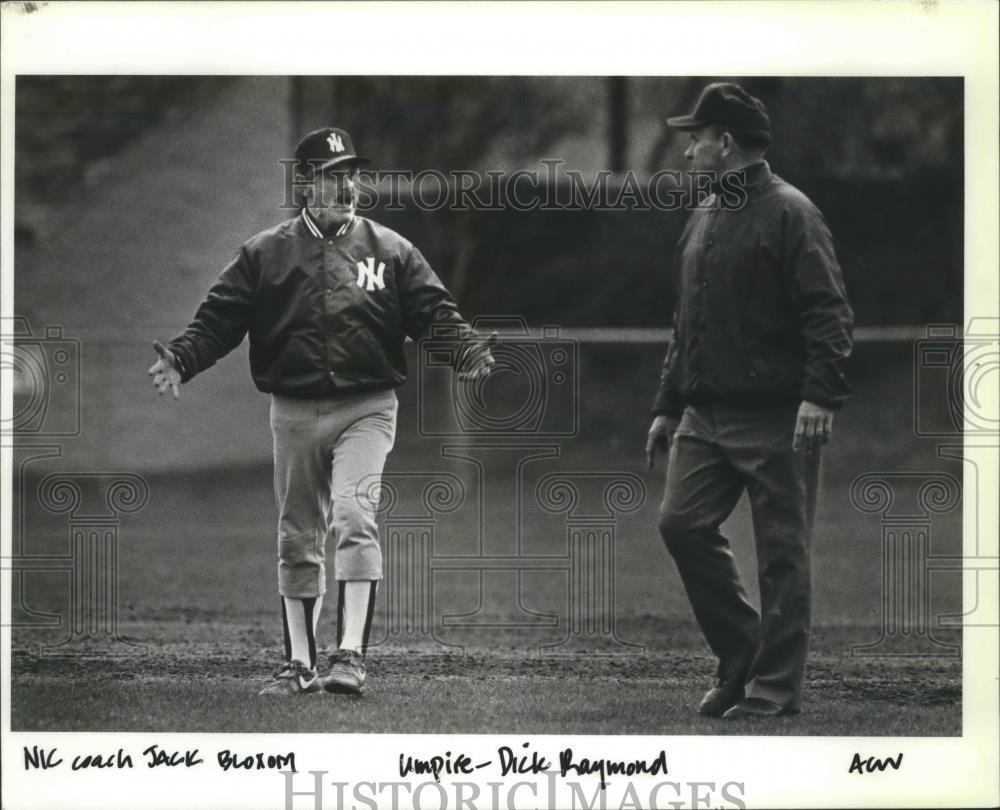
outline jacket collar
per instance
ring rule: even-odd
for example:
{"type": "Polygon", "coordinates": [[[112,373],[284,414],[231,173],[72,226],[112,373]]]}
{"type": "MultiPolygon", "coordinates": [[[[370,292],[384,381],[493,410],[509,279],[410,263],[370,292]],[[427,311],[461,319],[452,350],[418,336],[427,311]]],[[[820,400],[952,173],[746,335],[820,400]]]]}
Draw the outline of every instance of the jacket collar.
{"type": "MultiPolygon", "coordinates": [[[[307,209],[303,206],[300,218],[303,225],[308,233],[317,238],[321,239],[326,238],[316,222],[309,214],[307,209]]],[[[357,218],[352,216],[350,220],[338,228],[336,232],[330,235],[331,239],[343,236],[350,232],[355,224],[357,218]]]]}
{"type": "MultiPolygon", "coordinates": [[[[748,195],[754,194],[765,186],[772,180],[773,176],[768,163],[761,159],[740,169],[728,171],[725,176],[733,175],[737,178],[741,188],[745,190],[748,195]]],[[[711,209],[717,208],[719,204],[719,195],[722,191],[720,178],[710,187],[710,193],[703,197],[697,207],[711,209]]]]}
{"type": "Polygon", "coordinates": [[[743,177],[743,186],[749,191],[754,191],[764,186],[772,179],[773,175],[768,163],[764,160],[760,160],[745,167],[737,172],[743,177]]]}

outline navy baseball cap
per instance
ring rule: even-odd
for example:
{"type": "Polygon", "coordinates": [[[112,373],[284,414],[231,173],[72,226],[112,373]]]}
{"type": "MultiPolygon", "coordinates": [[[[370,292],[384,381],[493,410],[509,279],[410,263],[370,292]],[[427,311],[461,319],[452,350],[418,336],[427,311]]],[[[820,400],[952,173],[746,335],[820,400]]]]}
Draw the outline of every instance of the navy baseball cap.
{"type": "Polygon", "coordinates": [[[770,120],[764,104],[735,83],[713,83],[705,87],[698,99],[691,114],[667,118],[668,125],[683,130],[693,130],[716,124],[745,133],[768,137],[770,133],[770,120]]]}
{"type": "Polygon", "coordinates": [[[343,164],[362,165],[371,162],[366,158],[358,156],[350,134],[343,129],[327,127],[308,133],[296,146],[295,157],[300,174],[307,174],[310,169],[323,168],[343,164]]]}

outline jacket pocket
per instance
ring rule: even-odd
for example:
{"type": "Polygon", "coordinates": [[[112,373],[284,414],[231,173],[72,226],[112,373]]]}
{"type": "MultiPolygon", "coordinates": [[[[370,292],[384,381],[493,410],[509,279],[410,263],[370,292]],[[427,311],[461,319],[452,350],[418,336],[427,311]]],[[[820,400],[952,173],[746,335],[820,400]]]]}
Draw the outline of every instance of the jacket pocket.
{"type": "Polygon", "coordinates": [[[381,342],[365,326],[346,328],[341,338],[343,345],[342,355],[343,363],[342,367],[337,373],[340,377],[361,383],[381,383],[394,384],[400,379],[400,374],[392,365],[381,342]]]}
{"type": "Polygon", "coordinates": [[[793,347],[786,338],[776,339],[772,341],[758,338],[745,341],[745,355],[746,375],[750,389],[756,390],[784,390],[798,387],[801,372],[801,361],[797,358],[793,347]]]}

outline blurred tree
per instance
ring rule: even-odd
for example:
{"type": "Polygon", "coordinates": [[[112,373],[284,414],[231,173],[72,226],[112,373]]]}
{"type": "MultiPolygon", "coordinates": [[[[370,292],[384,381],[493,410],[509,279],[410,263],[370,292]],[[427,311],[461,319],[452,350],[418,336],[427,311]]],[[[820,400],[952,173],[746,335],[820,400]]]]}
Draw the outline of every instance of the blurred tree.
{"type": "Polygon", "coordinates": [[[607,78],[608,88],[609,126],[609,163],[612,172],[619,173],[623,172],[627,169],[629,110],[629,104],[628,81],[626,77],[616,76],[607,78]]]}
{"type": "Polygon", "coordinates": [[[397,168],[485,170],[492,167],[485,162],[498,147],[525,162],[569,132],[582,126],[588,111],[577,104],[557,80],[533,77],[436,77],[408,76],[404,77],[340,77],[326,80],[333,90],[332,109],[326,111],[347,122],[367,149],[378,150],[380,166],[397,168]]]}
{"type": "Polygon", "coordinates": [[[72,201],[74,192],[100,175],[102,166],[141,135],[173,116],[189,113],[197,100],[210,96],[231,80],[224,77],[183,76],[51,76],[28,75],[17,77],[15,97],[15,177],[17,204],[15,211],[17,241],[23,244],[30,243],[37,234],[57,224],[60,210],[72,201]]]}
{"type": "Polygon", "coordinates": [[[779,172],[785,171],[789,177],[820,176],[867,178],[901,178],[932,174],[960,172],[962,164],[963,99],[962,79],[949,77],[907,77],[876,79],[864,77],[827,77],[817,78],[743,79],[744,84],[768,104],[773,129],[772,158],[779,172]]]}
{"type": "Polygon", "coordinates": [[[669,86],[660,86],[647,90],[648,106],[654,110],[653,114],[658,122],[659,126],[658,134],[650,149],[644,165],[645,171],[651,174],[667,167],[667,156],[678,139],[679,131],[667,125],[666,120],[668,116],[680,114],[693,108],[698,97],[708,80],[702,77],[692,77],[685,79],[664,80],[663,84],[670,82],[669,86]],[[671,88],[676,88],[676,93],[670,94],[671,88]],[[670,106],[664,107],[665,101],[670,106]]]}
{"type": "MultiPolygon", "coordinates": [[[[483,171],[530,164],[560,139],[584,127],[592,111],[572,95],[572,81],[541,77],[404,76],[400,77],[307,77],[298,94],[303,110],[297,114],[304,130],[339,122],[353,134],[360,150],[376,159],[377,168],[420,172],[425,169],[483,171]]],[[[450,287],[457,297],[467,301],[474,291],[471,263],[479,242],[479,218],[473,210],[448,217],[451,232],[448,241],[452,248],[446,269],[450,287]]]]}

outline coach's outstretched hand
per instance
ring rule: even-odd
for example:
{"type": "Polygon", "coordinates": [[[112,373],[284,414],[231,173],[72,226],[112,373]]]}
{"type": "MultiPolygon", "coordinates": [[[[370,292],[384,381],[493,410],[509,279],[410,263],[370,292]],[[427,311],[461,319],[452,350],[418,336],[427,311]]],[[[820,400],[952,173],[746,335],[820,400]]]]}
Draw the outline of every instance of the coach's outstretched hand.
{"type": "Polygon", "coordinates": [[[159,357],[156,363],[149,369],[148,374],[153,378],[152,382],[160,395],[164,394],[168,388],[172,391],[175,400],[179,398],[179,385],[181,381],[181,375],[177,368],[174,356],[170,351],[158,341],[153,341],[153,346],[159,357]]]}
{"type": "Polygon", "coordinates": [[[480,342],[470,349],[468,355],[462,363],[458,378],[465,381],[475,381],[487,378],[496,362],[490,350],[497,345],[499,341],[498,332],[494,331],[485,342],[480,342]]]}
{"type": "Polygon", "coordinates": [[[680,419],[664,415],[658,415],[654,419],[649,429],[646,446],[646,452],[648,469],[654,469],[656,452],[667,453],[674,434],[679,424],[680,419]]]}

